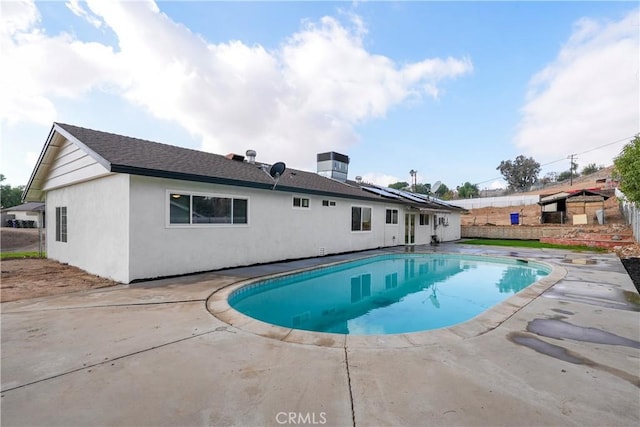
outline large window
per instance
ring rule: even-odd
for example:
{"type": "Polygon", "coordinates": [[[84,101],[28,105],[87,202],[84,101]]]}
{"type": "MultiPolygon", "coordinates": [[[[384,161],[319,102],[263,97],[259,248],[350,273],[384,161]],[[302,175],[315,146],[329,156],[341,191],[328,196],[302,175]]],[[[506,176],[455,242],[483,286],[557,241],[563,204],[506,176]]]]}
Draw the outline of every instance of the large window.
{"type": "Polygon", "coordinates": [[[352,209],[352,222],[351,231],[371,231],[371,208],[367,207],[363,207],[354,206],[352,209]]]}
{"type": "Polygon", "coordinates": [[[396,209],[386,209],[386,224],[398,224],[398,210],[396,209]]]}
{"type": "Polygon", "coordinates": [[[56,207],[56,241],[63,242],[67,242],[67,207],[56,207]]]}
{"type": "Polygon", "coordinates": [[[248,199],[202,195],[197,195],[181,193],[169,193],[169,223],[173,225],[178,225],[183,224],[187,225],[208,224],[248,224],[248,199]]]}

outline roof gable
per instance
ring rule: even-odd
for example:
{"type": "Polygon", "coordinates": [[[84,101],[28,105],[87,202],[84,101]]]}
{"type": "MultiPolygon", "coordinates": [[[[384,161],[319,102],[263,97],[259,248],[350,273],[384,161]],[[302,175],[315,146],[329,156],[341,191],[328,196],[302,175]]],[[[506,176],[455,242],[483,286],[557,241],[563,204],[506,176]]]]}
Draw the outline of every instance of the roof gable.
{"type": "Polygon", "coordinates": [[[78,182],[109,174],[111,165],[106,160],[67,131],[54,123],[51,129],[39,158],[22,195],[23,201],[41,201],[47,189],[65,185],[70,182],[78,182]]]}

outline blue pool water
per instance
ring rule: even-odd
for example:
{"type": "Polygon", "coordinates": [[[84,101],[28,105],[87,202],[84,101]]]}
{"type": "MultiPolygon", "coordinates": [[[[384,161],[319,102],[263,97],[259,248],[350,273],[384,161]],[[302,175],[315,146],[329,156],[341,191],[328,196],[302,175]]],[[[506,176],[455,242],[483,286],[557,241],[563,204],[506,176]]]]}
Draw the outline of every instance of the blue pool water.
{"type": "Polygon", "coordinates": [[[447,327],[470,319],[547,275],[550,269],[542,264],[516,260],[467,255],[441,254],[392,254],[379,256],[262,281],[241,288],[230,294],[229,303],[234,309],[259,320],[284,327],[313,331],[359,335],[404,333],[447,327]]]}

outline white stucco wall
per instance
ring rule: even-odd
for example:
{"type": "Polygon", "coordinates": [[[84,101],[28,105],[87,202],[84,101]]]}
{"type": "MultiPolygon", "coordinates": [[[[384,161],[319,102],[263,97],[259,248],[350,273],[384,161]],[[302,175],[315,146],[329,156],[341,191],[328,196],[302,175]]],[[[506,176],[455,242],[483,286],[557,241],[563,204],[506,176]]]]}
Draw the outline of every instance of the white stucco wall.
{"type": "MultiPolygon", "coordinates": [[[[138,279],[177,275],[223,268],[330,254],[404,244],[405,212],[404,206],[372,201],[357,201],[346,199],[164,179],[115,174],[49,191],[46,196],[47,236],[47,253],[50,258],[76,266],[95,274],[125,283],[138,279]],[[248,198],[248,224],[226,225],[197,225],[177,226],[169,224],[168,196],[171,191],[229,197],[248,198]],[[372,211],[372,230],[368,232],[351,232],[351,210],[353,206],[370,207],[372,211]],[[56,242],[55,207],[67,206],[68,226],[68,242],[56,242]],[[294,196],[309,198],[310,208],[294,208],[292,201],[294,196]],[[386,224],[386,209],[398,209],[398,224],[386,224]],[[323,199],[335,202],[335,206],[322,206],[323,199]]],[[[460,239],[460,214],[436,212],[437,217],[444,216],[450,225],[435,228],[431,212],[429,225],[420,226],[418,212],[413,210],[416,216],[415,244],[428,244],[435,233],[442,242],[460,239]]]]}
{"type": "Polygon", "coordinates": [[[416,214],[416,223],[415,244],[430,244],[432,240],[432,236],[435,234],[440,242],[444,242],[457,240],[461,238],[460,229],[461,220],[459,212],[453,212],[429,210],[428,209],[416,214]],[[429,225],[419,225],[419,213],[429,215],[429,225]],[[440,223],[440,218],[443,218],[444,224],[440,223]],[[436,219],[434,220],[434,215],[436,219]]]}
{"type": "Polygon", "coordinates": [[[365,201],[356,201],[331,197],[318,196],[163,179],[131,176],[130,253],[131,261],[130,280],[181,274],[227,267],[306,257],[387,246],[392,244],[394,235],[396,244],[403,243],[403,212],[400,206],[399,225],[385,225],[386,208],[394,205],[365,201]],[[249,197],[249,224],[221,225],[174,226],[168,225],[168,191],[191,192],[233,197],[249,197]],[[351,210],[352,206],[372,207],[372,232],[351,232],[351,210]],[[292,199],[294,195],[310,199],[310,207],[306,209],[292,207],[292,199]],[[321,206],[324,199],[336,201],[336,206],[321,206]]]}
{"type": "Polygon", "coordinates": [[[457,240],[461,238],[461,218],[460,213],[456,212],[449,213],[447,212],[440,212],[436,214],[439,218],[443,216],[446,225],[438,225],[435,230],[433,234],[437,234],[440,241],[444,242],[457,240]]]}
{"type": "Polygon", "coordinates": [[[49,191],[46,194],[46,232],[47,256],[52,259],[78,267],[97,275],[110,278],[125,283],[129,283],[129,175],[117,174],[49,191]],[[56,242],[56,207],[67,206],[67,242],[56,242]]]}

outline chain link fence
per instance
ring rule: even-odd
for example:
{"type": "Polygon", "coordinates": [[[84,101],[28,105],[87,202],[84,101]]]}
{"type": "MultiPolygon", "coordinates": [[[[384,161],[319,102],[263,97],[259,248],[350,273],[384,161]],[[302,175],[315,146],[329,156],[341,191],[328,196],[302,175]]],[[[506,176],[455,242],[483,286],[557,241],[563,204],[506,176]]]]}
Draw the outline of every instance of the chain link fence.
{"type": "Polygon", "coordinates": [[[627,223],[627,224],[631,225],[635,241],[640,244],[640,208],[634,203],[627,200],[625,195],[618,188],[615,191],[616,196],[620,201],[620,208],[623,215],[627,223]]]}

